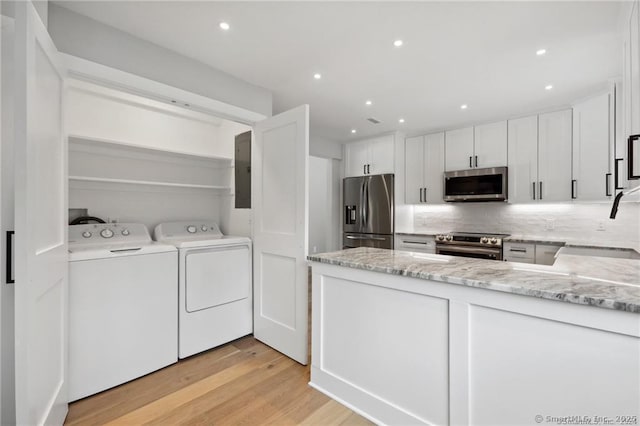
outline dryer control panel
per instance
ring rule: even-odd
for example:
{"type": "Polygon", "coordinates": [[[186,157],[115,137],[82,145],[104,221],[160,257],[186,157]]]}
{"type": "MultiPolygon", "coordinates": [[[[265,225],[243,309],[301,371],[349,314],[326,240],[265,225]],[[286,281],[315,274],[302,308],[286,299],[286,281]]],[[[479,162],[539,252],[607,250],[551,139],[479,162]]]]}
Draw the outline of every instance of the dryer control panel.
{"type": "Polygon", "coordinates": [[[205,237],[220,237],[223,235],[219,228],[218,224],[214,222],[202,221],[183,222],[173,222],[163,223],[157,226],[154,231],[154,237],[156,241],[176,238],[187,239],[191,238],[198,239],[205,237]]]}

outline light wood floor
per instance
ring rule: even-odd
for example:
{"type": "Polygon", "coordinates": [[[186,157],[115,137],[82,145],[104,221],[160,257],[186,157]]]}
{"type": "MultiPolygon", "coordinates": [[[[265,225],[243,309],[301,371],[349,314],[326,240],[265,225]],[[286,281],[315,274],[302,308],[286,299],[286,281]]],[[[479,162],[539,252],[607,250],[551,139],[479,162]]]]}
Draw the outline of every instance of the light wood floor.
{"type": "Polygon", "coordinates": [[[85,425],[112,424],[127,425],[150,424],[175,425],[179,424],[200,425],[259,425],[266,424],[289,425],[297,424],[334,425],[368,425],[372,423],[321,393],[308,386],[309,368],[299,364],[251,337],[247,336],[223,346],[192,357],[136,380],[71,404],[65,425],[85,425]]]}

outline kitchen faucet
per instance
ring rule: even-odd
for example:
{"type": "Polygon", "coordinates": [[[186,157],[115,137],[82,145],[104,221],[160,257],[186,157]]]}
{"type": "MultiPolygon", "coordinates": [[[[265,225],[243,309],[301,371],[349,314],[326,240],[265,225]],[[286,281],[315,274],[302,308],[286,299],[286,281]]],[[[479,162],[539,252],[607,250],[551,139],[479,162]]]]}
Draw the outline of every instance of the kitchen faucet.
{"type": "Polygon", "coordinates": [[[631,189],[627,191],[622,191],[616,195],[616,196],[613,203],[610,215],[610,219],[615,219],[617,214],[619,202],[623,195],[626,195],[634,193],[638,191],[640,191],[640,186],[631,189]]]}

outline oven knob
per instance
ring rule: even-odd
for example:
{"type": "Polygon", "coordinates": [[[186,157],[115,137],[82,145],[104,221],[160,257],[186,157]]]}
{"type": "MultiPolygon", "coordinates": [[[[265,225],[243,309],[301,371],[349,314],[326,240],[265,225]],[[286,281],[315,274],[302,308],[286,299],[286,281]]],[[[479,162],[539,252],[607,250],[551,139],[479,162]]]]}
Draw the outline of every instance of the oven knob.
{"type": "Polygon", "coordinates": [[[482,237],[480,241],[480,242],[484,244],[488,243],[488,238],[486,237],[482,237]]]}
{"type": "Polygon", "coordinates": [[[452,241],[452,237],[451,235],[447,235],[446,238],[447,241],[452,241]]]}
{"type": "Polygon", "coordinates": [[[130,231],[127,229],[123,229],[121,233],[122,233],[123,236],[127,236],[130,235],[130,231]]]}
{"type": "Polygon", "coordinates": [[[436,238],[438,241],[442,241],[444,240],[444,236],[442,235],[437,235],[436,238]]]}
{"type": "Polygon", "coordinates": [[[208,230],[208,227],[204,225],[202,225],[201,229],[204,233],[205,232],[208,230]]]}
{"type": "Polygon", "coordinates": [[[104,238],[109,238],[113,237],[114,234],[112,230],[107,228],[104,228],[100,233],[100,235],[104,238]]]}
{"type": "Polygon", "coordinates": [[[82,234],[83,237],[86,238],[90,238],[92,235],[92,233],[88,231],[84,231],[82,234]]]}
{"type": "Polygon", "coordinates": [[[495,238],[491,238],[490,242],[492,243],[490,244],[497,244],[498,242],[497,238],[493,237],[495,238]]]}
{"type": "Polygon", "coordinates": [[[196,226],[191,225],[187,227],[187,232],[192,233],[196,233],[197,231],[197,230],[196,226]]]}

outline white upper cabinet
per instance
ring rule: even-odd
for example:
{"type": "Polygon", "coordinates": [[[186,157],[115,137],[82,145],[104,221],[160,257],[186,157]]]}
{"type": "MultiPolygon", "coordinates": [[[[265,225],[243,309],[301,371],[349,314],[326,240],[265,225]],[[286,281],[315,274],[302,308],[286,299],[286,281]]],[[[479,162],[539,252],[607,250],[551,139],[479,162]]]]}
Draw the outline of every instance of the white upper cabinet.
{"type": "Polygon", "coordinates": [[[507,121],[501,121],[499,122],[476,126],[474,132],[474,156],[473,163],[474,167],[482,168],[493,167],[504,167],[507,163],[507,121]]]}
{"type": "Polygon", "coordinates": [[[426,203],[430,204],[443,203],[443,188],[444,154],[445,134],[440,133],[405,139],[405,204],[415,204],[426,203]]]}
{"type": "Polygon", "coordinates": [[[622,120],[618,137],[615,156],[619,167],[618,175],[613,178],[617,183],[618,189],[633,187],[640,184],[640,137],[632,140],[633,147],[631,153],[628,149],[628,141],[630,136],[640,134],[640,1],[636,0],[629,6],[629,13],[625,18],[623,32],[623,64],[622,81],[620,87],[621,112],[622,120]]]}
{"type": "Polygon", "coordinates": [[[534,201],[535,186],[537,186],[538,150],[538,115],[508,121],[508,201],[512,203],[523,203],[534,201]]]}
{"type": "Polygon", "coordinates": [[[448,171],[469,169],[473,167],[474,145],[474,131],[473,127],[466,128],[448,131],[445,134],[446,153],[445,156],[445,170],[448,171]]]}
{"type": "MultiPolygon", "coordinates": [[[[554,201],[567,201],[571,199],[572,121],[572,110],[561,111],[511,120],[508,123],[508,202],[513,203],[523,203],[535,201],[549,202],[554,201]]],[[[604,189],[604,175],[601,182],[604,189]]]]}
{"type": "Polygon", "coordinates": [[[406,138],[405,143],[405,204],[418,204],[423,202],[424,172],[424,136],[406,138]]]}
{"type": "Polygon", "coordinates": [[[345,144],[345,176],[348,177],[375,174],[379,174],[394,173],[394,135],[390,134],[366,140],[355,142],[345,144]]]}
{"type": "Polygon", "coordinates": [[[610,135],[610,93],[604,93],[573,106],[573,127],[572,198],[586,201],[607,199],[612,193],[613,189],[612,175],[610,171],[611,146],[610,135]]]}
{"type": "Polygon", "coordinates": [[[572,112],[571,109],[539,115],[538,132],[538,178],[537,199],[546,202],[571,200],[571,194],[572,126],[572,112]]]}
{"type": "Polygon", "coordinates": [[[369,158],[369,146],[367,140],[362,142],[356,142],[345,144],[345,175],[348,177],[353,176],[357,176],[366,174],[366,169],[369,158]]]}
{"type": "Polygon", "coordinates": [[[446,132],[446,162],[445,167],[447,171],[460,170],[475,168],[500,167],[507,165],[507,121],[487,124],[466,128],[446,132]]]}
{"type": "Polygon", "coordinates": [[[394,160],[395,156],[394,143],[394,135],[390,134],[373,139],[370,143],[370,154],[368,174],[379,174],[394,173],[394,160]]]}

